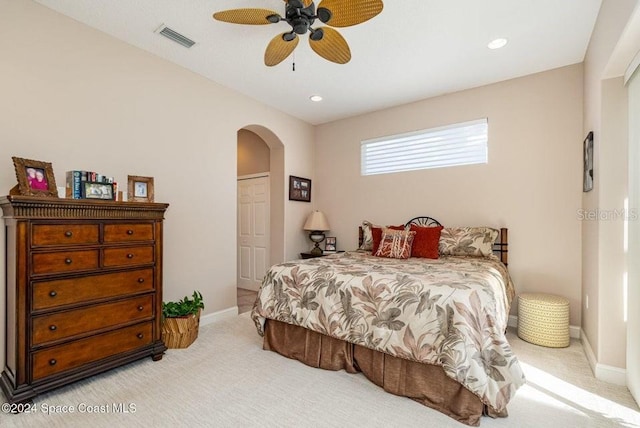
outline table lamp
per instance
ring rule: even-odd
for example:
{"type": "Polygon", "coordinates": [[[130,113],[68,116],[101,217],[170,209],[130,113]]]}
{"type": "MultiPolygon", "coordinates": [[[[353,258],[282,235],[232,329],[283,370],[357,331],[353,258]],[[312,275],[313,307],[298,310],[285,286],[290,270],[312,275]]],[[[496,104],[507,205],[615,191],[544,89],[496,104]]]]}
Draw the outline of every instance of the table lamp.
{"type": "Polygon", "coordinates": [[[326,217],[323,212],[316,210],[310,214],[305,223],[303,229],[310,232],[309,235],[309,239],[316,244],[310,252],[312,255],[320,255],[324,253],[318,244],[326,238],[324,232],[330,230],[330,227],[326,217]]]}

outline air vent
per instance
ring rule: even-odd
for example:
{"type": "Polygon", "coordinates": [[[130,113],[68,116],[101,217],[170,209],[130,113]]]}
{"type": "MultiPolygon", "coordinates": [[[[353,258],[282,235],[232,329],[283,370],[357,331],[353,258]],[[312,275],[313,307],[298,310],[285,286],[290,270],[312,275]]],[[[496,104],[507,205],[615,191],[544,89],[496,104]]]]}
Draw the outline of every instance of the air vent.
{"type": "Polygon", "coordinates": [[[162,35],[175,42],[187,48],[191,48],[196,42],[181,34],[164,25],[162,25],[157,32],[162,35]]]}

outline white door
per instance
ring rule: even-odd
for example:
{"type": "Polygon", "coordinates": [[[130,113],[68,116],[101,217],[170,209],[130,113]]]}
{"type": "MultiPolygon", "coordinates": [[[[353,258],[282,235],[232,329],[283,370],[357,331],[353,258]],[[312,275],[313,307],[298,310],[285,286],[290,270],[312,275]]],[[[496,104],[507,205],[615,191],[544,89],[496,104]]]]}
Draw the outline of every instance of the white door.
{"type": "Polygon", "coordinates": [[[237,287],[257,291],[260,286],[266,270],[270,265],[269,241],[270,219],[269,176],[242,178],[238,179],[238,270],[237,287]]]}

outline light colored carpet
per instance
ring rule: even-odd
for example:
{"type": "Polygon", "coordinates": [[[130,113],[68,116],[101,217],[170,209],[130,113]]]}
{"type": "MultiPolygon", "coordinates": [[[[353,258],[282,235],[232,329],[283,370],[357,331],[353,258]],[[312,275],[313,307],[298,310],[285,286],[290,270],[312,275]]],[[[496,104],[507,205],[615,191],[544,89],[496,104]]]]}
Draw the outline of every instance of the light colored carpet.
{"type": "MultiPolygon", "coordinates": [[[[146,359],[37,397],[34,402],[36,413],[15,415],[0,414],[0,427],[168,427],[172,426],[251,427],[434,427],[464,427],[460,423],[408,399],[388,394],[362,376],[311,368],[261,348],[261,341],[247,313],[202,327],[197,341],[186,350],[169,350],[160,363],[146,359]],[[55,406],[74,406],[75,413],[44,414],[44,410],[55,406]],[[80,413],[82,404],[109,408],[110,413],[80,413]],[[114,403],[136,408],[134,413],[116,413],[112,407],[114,403]]],[[[640,427],[640,412],[626,389],[594,380],[580,344],[574,341],[567,349],[548,349],[525,343],[510,332],[509,339],[524,368],[528,381],[509,405],[509,418],[499,419],[482,418],[481,427],[640,427]]]]}

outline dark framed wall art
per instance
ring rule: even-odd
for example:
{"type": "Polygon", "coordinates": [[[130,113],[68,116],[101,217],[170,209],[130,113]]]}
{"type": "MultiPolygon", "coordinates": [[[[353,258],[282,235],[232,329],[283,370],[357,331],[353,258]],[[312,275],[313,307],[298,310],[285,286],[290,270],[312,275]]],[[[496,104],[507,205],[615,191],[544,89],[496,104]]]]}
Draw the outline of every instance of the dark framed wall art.
{"type": "Polygon", "coordinates": [[[311,200],[311,180],[309,179],[294,176],[290,176],[289,185],[289,200],[297,201],[310,202],[311,200]]]}
{"type": "Polygon", "coordinates": [[[583,192],[590,192],[593,188],[594,177],[593,164],[593,159],[594,145],[593,132],[589,132],[583,143],[583,164],[584,162],[583,171],[583,192]]]}

